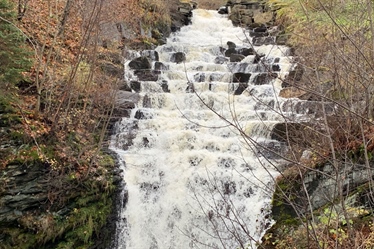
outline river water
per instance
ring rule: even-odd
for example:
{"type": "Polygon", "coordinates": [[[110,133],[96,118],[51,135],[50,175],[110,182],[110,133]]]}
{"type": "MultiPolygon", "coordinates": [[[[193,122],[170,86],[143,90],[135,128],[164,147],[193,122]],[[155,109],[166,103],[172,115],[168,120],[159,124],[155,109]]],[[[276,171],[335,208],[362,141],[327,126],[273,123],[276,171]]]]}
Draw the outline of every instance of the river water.
{"type": "MultiPolygon", "coordinates": [[[[123,176],[128,196],[117,225],[116,244],[115,248],[142,249],[232,248],[256,248],[256,242],[260,240],[266,229],[271,224],[270,205],[273,188],[273,180],[277,173],[272,165],[278,164],[278,157],[261,149],[261,145],[278,150],[283,147],[277,142],[270,139],[270,130],[275,123],[282,122],[284,118],[278,111],[282,101],[278,96],[281,86],[281,80],[287,73],[291,66],[288,47],[272,45],[254,46],[255,52],[264,55],[261,61],[256,63],[255,55],[249,55],[239,63],[223,62],[222,47],[227,48],[227,41],[235,42],[237,49],[251,47],[252,38],[240,28],[234,27],[226,17],[212,11],[194,10],[192,25],[186,26],[168,38],[167,44],[156,48],[159,55],[159,60],[165,67],[156,81],[142,81],[139,101],[130,118],[124,118],[117,125],[117,129],[112,139],[111,149],[116,152],[123,164],[123,176]],[[238,92],[239,83],[233,83],[233,73],[251,73],[249,85],[243,93],[238,92]],[[278,78],[269,80],[267,84],[255,85],[256,77],[270,69],[276,71],[278,78]],[[170,61],[174,52],[185,52],[187,61],[178,64],[170,61]]],[[[135,73],[128,69],[124,75],[129,81],[138,79],[135,73]]]]}

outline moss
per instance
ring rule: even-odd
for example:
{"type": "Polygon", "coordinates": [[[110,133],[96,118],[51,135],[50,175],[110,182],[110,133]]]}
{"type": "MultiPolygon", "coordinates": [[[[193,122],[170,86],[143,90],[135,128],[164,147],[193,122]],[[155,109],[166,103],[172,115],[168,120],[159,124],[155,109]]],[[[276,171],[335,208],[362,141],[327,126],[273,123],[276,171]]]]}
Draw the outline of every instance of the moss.
{"type": "MultiPolygon", "coordinates": [[[[89,248],[93,243],[94,238],[99,234],[101,228],[105,225],[106,221],[112,210],[112,195],[115,188],[108,171],[103,171],[103,174],[99,179],[89,175],[86,179],[67,178],[63,175],[53,179],[58,183],[68,189],[58,196],[58,202],[65,200],[62,204],[57,202],[51,205],[48,212],[33,211],[25,214],[18,220],[18,224],[6,229],[1,239],[3,240],[0,248],[8,249],[13,248],[25,249],[38,248],[42,249],[65,248],[89,248]]],[[[27,163],[31,165],[36,162],[18,162],[23,165],[27,163]]],[[[49,182],[53,187],[54,182],[49,182]]]]}
{"type": "Polygon", "coordinates": [[[104,166],[113,167],[115,166],[115,162],[114,158],[110,155],[106,154],[102,154],[104,155],[101,155],[101,157],[99,161],[99,165],[104,166]]]}

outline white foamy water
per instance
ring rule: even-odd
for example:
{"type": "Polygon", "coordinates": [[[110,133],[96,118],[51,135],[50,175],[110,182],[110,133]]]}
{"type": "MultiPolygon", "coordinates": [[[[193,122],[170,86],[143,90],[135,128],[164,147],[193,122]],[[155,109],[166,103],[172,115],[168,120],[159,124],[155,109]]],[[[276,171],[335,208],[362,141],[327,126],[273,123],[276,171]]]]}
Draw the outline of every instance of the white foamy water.
{"type": "MultiPolygon", "coordinates": [[[[219,47],[227,47],[227,41],[232,41],[239,47],[251,47],[242,29],[234,27],[226,17],[218,15],[215,11],[195,10],[191,25],[182,28],[180,32],[172,35],[166,44],[157,48],[161,62],[169,68],[162,72],[157,82],[141,82],[141,98],[130,118],[124,118],[117,126],[117,131],[112,140],[111,149],[117,152],[124,165],[124,178],[128,193],[128,204],[123,208],[118,226],[116,248],[140,249],[235,248],[256,248],[256,243],[261,237],[269,224],[270,203],[273,189],[273,178],[276,174],[271,164],[276,162],[259,154],[259,148],[250,142],[254,140],[262,144],[275,141],[269,141],[270,131],[274,124],[283,120],[282,116],[278,114],[280,79],[274,79],[269,84],[256,86],[251,83],[255,76],[263,71],[263,67],[252,64],[254,56],[249,56],[241,63],[214,64],[216,57],[222,56],[219,47]],[[235,72],[243,72],[252,74],[248,88],[240,95],[233,95],[239,83],[231,83],[235,72]],[[186,62],[179,64],[169,62],[173,52],[186,52],[186,62]],[[197,94],[186,91],[188,82],[193,83],[197,94]],[[161,81],[167,82],[170,92],[162,92],[161,81]],[[142,118],[134,117],[141,112],[142,118]],[[241,131],[231,125],[235,124],[241,131]]],[[[287,47],[268,45],[254,48],[271,64],[275,62],[279,65],[278,77],[282,78],[291,67],[287,47]]],[[[127,80],[137,80],[133,72],[126,71],[127,80]]]]}

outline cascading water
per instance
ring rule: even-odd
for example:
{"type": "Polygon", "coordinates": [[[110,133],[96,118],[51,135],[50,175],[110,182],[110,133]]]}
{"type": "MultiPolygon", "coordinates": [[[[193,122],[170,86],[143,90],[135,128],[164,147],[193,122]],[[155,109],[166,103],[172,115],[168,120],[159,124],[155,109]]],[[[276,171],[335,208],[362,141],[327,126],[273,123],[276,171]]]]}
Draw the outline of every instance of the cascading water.
{"type": "MultiPolygon", "coordinates": [[[[213,11],[195,10],[191,25],[182,28],[180,32],[173,34],[165,45],[158,47],[159,61],[163,63],[162,69],[157,81],[141,81],[140,99],[130,118],[125,118],[117,124],[117,131],[112,140],[111,149],[117,152],[124,165],[124,179],[128,193],[127,205],[123,208],[118,226],[116,248],[141,249],[208,248],[254,248],[271,221],[269,217],[271,199],[273,188],[273,177],[277,174],[271,165],[275,159],[266,158],[259,147],[254,142],[264,145],[277,142],[268,140],[271,128],[275,123],[284,121],[284,117],[277,112],[280,101],[277,96],[281,87],[281,80],[292,66],[289,59],[287,47],[272,45],[254,46],[256,53],[264,55],[260,62],[257,55],[248,55],[240,62],[227,62],[222,53],[227,41],[235,42],[237,49],[250,47],[250,39],[241,28],[235,28],[228,19],[213,11]],[[269,67],[277,77],[272,77],[265,85],[256,85],[258,80],[262,75],[269,74],[269,67]],[[178,64],[171,62],[176,51],[186,53],[186,62],[178,64]],[[248,86],[245,81],[236,78],[240,74],[250,76],[248,86]]],[[[125,75],[129,81],[138,80],[135,72],[127,70],[125,75]]]]}

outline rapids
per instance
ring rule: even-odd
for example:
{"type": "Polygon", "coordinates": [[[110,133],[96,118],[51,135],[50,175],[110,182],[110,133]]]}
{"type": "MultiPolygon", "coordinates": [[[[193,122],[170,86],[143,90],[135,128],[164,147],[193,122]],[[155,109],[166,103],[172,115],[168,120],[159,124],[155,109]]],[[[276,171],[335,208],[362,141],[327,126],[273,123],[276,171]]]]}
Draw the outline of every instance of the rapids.
{"type": "MultiPolygon", "coordinates": [[[[236,27],[224,16],[212,11],[198,9],[194,11],[191,25],[183,27],[180,31],[171,35],[165,45],[156,48],[160,61],[166,66],[159,76],[158,81],[142,81],[139,101],[130,118],[123,118],[116,126],[116,131],[111,140],[111,147],[118,155],[123,164],[123,177],[128,195],[127,203],[123,207],[117,226],[116,249],[141,249],[233,248],[256,248],[256,244],[272,222],[270,218],[270,204],[273,191],[273,181],[277,174],[273,166],[279,163],[277,156],[272,153],[262,153],[261,146],[270,144],[276,148],[282,148],[281,143],[270,140],[270,132],[273,125],[284,120],[284,116],[280,114],[282,99],[278,97],[281,86],[281,82],[292,66],[288,48],[284,46],[270,45],[254,46],[255,52],[264,55],[260,63],[253,63],[256,55],[249,55],[241,62],[217,64],[216,57],[223,57],[221,47],[227,48],[227,41],[234,42],[238,48],[251,47],[251,37],[240,28],[236,27]],[[252,84],[257,75],[268,71],[269,66],[277,64],[277,78],[264,85],[252,84]],[[250,73],[249,85],[243,93],[234,95],[241,83],[233,83],[233,73],[250,73]],[[178,64],[170,62],[173,52],[185,52],[186,62],[178,64]],[[161,84],[167,84],[168,91],[164,91],[161,84]]],[[[133,71],[128,69],[128,60],[125,65],[125,78],[129,81],[137,79],[133,71]]],[[[140,54],[134,53],[134,58],[140,54]]]]}

